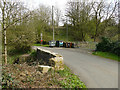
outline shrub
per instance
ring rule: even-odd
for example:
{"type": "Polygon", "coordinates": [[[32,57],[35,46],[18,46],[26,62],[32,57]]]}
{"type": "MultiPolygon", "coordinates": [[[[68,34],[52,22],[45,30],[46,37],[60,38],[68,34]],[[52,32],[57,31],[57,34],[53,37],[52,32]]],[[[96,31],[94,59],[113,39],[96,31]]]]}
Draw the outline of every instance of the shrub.
{"type": "Polygon", "coordinates": [[[102,39],[101,37],[102,41],[96,45],[96,51],[101,51],[106,52],[104,51],[109,52],[110,52],[111,48],[112,48],[110,40],[108,38],[102,37],[102,39]]]}
{"type": "Polygon", "coordinates": [[[120,41],[117,41],[112,43],[113,45],[113,49],[112,47],[111,52],[119,56],[120,56],[120,41]]]}
{"type": "Polygon", "coordinates": [[[7,30],[7,37],[8,51],[9,49],[8,54],[10,55],[11,54],[15,55],[13,54],[20,53],[26,53],[31,50],[31,47],[32,45],[35,41],[35,35],[34,31],[30,28],[24,25],[19,25],[21,26],[12,27],[7,30]]]}
{"type": "Polygon", "coordinates": [[[101,38],[101,42],[96,45],[96,51],[110,52],[115,54],[119,56],[120,56],[120,41],[112,42],[111,43],[110,39],[103,37],[101,38]]]}

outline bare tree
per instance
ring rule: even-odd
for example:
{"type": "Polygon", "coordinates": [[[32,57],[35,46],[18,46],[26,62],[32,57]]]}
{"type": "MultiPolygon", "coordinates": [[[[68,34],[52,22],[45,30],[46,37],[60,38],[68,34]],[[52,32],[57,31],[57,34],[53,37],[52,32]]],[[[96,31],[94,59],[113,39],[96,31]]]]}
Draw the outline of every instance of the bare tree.
{"type": "Polygon", "coordinates": [[[96,29],[95,27],[96,31],[95,29],[94,41],[96,41],[96,37],[98,36],[98,30],[101,20],[103,17],[102,13],[103,15],[103,10],[105,6],[104,7],[104,3],[103,0],[100,2],[94,2],[93,1],[92,6],[94,12],[95,22],[96,27],[95,25],[96,29]]]}
{"type": "Polygon", "coordinates": [[[45,31],[48,30],[49,26],[51,23],[51,13],[50,15],[51,12],[50,7],[47,7],[43,5],[39,5],[39,8],[34,10],[33,11],[33,16],[32,14],[33,19],[32,19],[34,23],[33,23],[36,29],[36,40],[39,41],[40,41],[41,36],[41,32],[43,35],[43,39],[46,39],[48,37],[45,35],[45,31]]]}
{"type": "Polygon", "coordinates": [[[69,21],[74,28],[74,31],[75,35],[74,36],[76,40],[84,41],[83,40],[85,41],[85,37],[87,29],[86,26],[87,28],[87,22],[89,21],[90,17],[91,7],[90,3],[86,2],[79,2],[81,1],[76,2],[72,1],[73,2],[68,2],[67,6],[68,6],[67,10],[65,11],[67,11],[66,15],[69,19],[69,21]]]}
{"type": "Polygon", "coordinates": [[[58,27],[60,21],[61,15],[61,10],[60,12],[59,8],[55,8],[55,12],[56,16],[55,14],[56,20],[56,26],[58,27]]]}
{"type": "Polygon", "coordinates": [[[114,18],[115,10],[116,12],[117,2],[115,2],[114,7],[112,3],[107,4],[107,3],[104,2],[104,0],[99,1],[101,2],[92,2],[93,13],[94,11],[93,15],[95,18],[95,23],[96,27],[95,25],[96,28],[94,37],[94,41],[96,41],[96,37],[99,36],[98,32],[99,26],[102,20],[106,20],[105,28],[107,24],[107,21],[108,23],[109,19],[114,18]]]}

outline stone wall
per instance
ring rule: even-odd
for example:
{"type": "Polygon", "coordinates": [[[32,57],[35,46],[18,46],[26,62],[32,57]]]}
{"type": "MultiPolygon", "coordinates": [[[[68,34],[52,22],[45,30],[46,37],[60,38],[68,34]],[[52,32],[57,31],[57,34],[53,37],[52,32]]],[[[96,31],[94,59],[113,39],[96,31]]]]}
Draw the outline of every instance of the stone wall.
{"type": "Polygon", "coordinates": [[[40,49],[42,48],[37,48],[37,58],[38,60],[42,60],[46,62],[48,66],[51,66],[55,68],[53,69],[62,70],[64,69],[64,65],[63,67],[64,64],[63,61],[63,57],[60,55],[56,53],[48,51],[49,50],[40,49]]]}
{"type": "Polygon", "coordinates": [[[91,41],[87,42],[73,42],[75,43],[75,47],[78,47],[88,49],[93,49],[93,51],[96,47],[97,42],[91,42],[93,41],[89,42],[91,41]]]}

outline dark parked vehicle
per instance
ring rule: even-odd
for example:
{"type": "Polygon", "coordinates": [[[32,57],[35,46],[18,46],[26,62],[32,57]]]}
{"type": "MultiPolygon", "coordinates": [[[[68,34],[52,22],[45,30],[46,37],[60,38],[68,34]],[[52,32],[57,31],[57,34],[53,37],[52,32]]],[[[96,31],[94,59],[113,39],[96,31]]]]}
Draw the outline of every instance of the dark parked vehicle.
{"type": "Polygon", "coordinates": [[[63,41],[56,41],[56,47],[63,47],[63,41]]]}
{"type": "Polygon", "coordinates": [[[63,42],[63,47],[66,47],[66,42],[63,42]]]}
{"type": "Polygon", "coordinates": [[[74,44],[73,42],[71,48],[74,48],[74,44]]]}
{"type": "Polygon", "coordinates": [[[59,41],[56,41],[56,47],[59,47],[59,41]]]}

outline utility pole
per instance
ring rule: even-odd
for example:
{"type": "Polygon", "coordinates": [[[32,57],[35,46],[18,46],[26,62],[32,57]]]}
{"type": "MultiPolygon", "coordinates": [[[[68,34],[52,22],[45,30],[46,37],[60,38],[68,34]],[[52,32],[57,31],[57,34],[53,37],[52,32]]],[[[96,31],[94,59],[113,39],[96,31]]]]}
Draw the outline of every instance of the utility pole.
{"type": "Polygon", "coordinates": [[[53,42],[54,40],[54,17],[53,6],[52,7],[52,22],[53,34],[53,42]]]}
{"type": "Polygon", "coordinates": [[[66,19],[66,36],[68,42],[68,29],[67,18],[66,19]]]}
{"type": "Polygon", "coordinates": [[[41,35],[41,46],[42,44],[42,40],[43,42],[42,37],[42,32],[41,35]]]}

